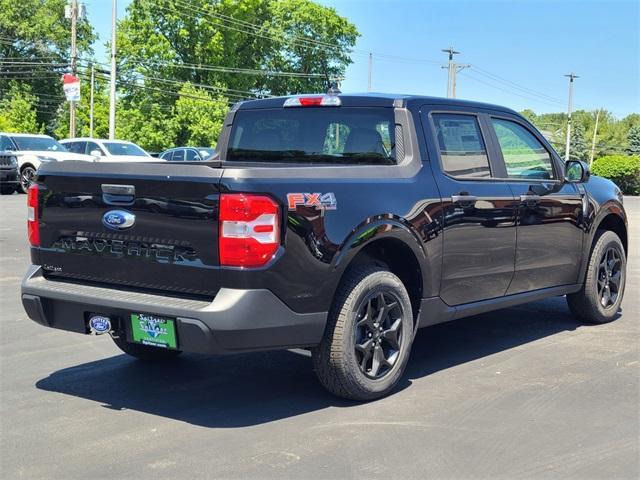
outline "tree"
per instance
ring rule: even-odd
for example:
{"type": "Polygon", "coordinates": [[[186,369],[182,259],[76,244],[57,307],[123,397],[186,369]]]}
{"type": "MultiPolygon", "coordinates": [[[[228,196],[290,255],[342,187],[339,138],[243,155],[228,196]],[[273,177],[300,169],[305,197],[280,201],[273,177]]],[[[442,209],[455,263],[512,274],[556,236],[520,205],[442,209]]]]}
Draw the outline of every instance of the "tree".
{"type": "Polygon", "coordinates": [[[282,0],[275,2],[269,2],[271,9],[271,17],[269,23],[269,32],[279,40],[272,44],[266,64],[267,69],[301,72],[318,77],[297,77],[287,78],[272,76],[260,77],[263,82],[260,88],[276,95],[309,92],[325,92],[328,86],[327,80],[344,76],[346,68],[351,62],[350,53],[359,35],[355,26],[337,14],[335,9],[326,7],[308,0],[282,0]]]}
{"type": "MultiPolygon", "coordinates": [[[[569,158],[572,160],[578,160],[587,161],[588,157],[589,151],[585,137],[583,126],[579,123],[574,123],[571,128],[570,141],[570,154],[569,158]]],[[[564,141],[557,143],[555,146],[560,156],[564,158],[566,150],[566,145],[564,141]]]]}
{"type": "Polygon", "coordinates": [[[640,155],[640,125],[635,125],[629,129],[627,136],[628,146],[627,152],[631,155],[640,155]]]}
{"type": "Polygon", "coordinates": [[[356,28],[330,8],[318,5],[308,0],[221,0],[217,2],[206,0],[134,0],[128,8],[128,17],[119,23],[118,40],[122,74],[130,81],[130,95],[140,95],[140,89],[132,84],[144,75],[146,84],[172,90],[169,81],[191,82],[196,87],[218,85],[228,89],[226,95],[234,99],[252,97],[254,93],[282,94],[327,90],[326,76],[342,76],[351,61],[349,54],[358,35],[356,28]],[[298,76],[274,76],[266,71],[284,71],[298,76]]]}
{"type": "Polygon", "coordinates": [[[571,140],[569,156],[570,160],[579,160],[586,161],[588,157],[588,149],[587,144],[585,138],[584,129],[581,124],[574,124],[572,128],[570,136],[571,140]]]}
{"type": "Polygon", "coordinates": [[[6,95],[3,94],[0,104],[0,131],[23,133],[42,133],[43,129],[43,125],[37,123],[37,117],[36,106],[37,98],[32,94],[29,86],[25,84],[19,84],[14,82],[10,84],[6,95]]]}
{"type": "Polygon", "coordinates": [[[118,116],[116,126],[116,138],[128,140],[138,144],[143,148],[149,151],[160,151],[175,146],[176,126],[172,111],[168,112],[159,104],[151,101],[138,103],[131,103],[123,105],[118,110],[118,116]]]}
{"type": "MultiPolygon", "coordinates": [[[[57,108],[64,100],[60,78],[61,74],[69,71],[70,49],[69,21],[64,16],[64,10],[67,0],[0,0],[0,35],[3,40],[0,44],[0,58],[4,60],[3,73],[0,77],[0,97],[5,95],[12,80],[17,80],[30,86],[33,94],[40,97],[36,116],[38,124],[52,122],[57,113],[57,108]]],[[[78,51],[81,56],[91,54],[91,44],[96,37],[91,26],[87,20],[79,20],[78,25],[78,51]]]]}
{"type": "Polygon", "coordinates": [[[229,106],[228,99],[221,95],[213,97],[208,91],[196,88],[187,83],[180,90],[178,99],[175,105],[175,120],[177,127],[177,144],[181,145],[204,146],[215,146],[222,127],[223,121],[229,106]]]}

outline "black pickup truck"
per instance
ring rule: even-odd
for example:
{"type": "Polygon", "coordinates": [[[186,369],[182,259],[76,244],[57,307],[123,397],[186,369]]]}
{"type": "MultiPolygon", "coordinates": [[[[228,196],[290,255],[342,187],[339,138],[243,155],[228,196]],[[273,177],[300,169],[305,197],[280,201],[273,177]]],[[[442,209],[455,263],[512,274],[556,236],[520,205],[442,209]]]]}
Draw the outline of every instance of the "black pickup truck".
{"type": "Polygon", "coordinates": [[[314,367],[322,384],[336,395],[366,401],[389,393],[405,370],[416,328],[552,296],[566,295],[571,312],[583,322],[600,323],[615,319],[624,293],[627,246],[627,223],[620,190],[610,181],[590,175],[587,164],[576,161],[565,164],[541,134],[515,111],[494,105],[417,96],[327,94],[245,101],[234,106],[226,118],[215,156],[209,162],[148,164],[52,162],[42,166],[28,196],[28,226],[32,263],[22,285],[22,302],[30,318],[43,325],[84,334],[108,333],[122,351],[145,360],[169,360],[182,351],[213,354],[300,347],[311,349],[314,367]]]}

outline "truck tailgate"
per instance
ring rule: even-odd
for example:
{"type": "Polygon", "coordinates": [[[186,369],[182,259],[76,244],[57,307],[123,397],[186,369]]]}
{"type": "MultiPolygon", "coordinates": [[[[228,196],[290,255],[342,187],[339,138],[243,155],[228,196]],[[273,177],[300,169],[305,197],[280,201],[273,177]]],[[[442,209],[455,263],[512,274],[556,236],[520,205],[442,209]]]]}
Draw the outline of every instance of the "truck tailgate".
{"type": "Polygon", "coordinates": [[[214,296],[219,288],[218,235],[218,217],[219,184],[223,170],[206,165],[157,163],[106,164],[79,162],[61,162],[56,165],[45,165],[39,172],[40,226],[41,248],[35,252],[47,278],[59,278],[183,294],[214,296]]]}

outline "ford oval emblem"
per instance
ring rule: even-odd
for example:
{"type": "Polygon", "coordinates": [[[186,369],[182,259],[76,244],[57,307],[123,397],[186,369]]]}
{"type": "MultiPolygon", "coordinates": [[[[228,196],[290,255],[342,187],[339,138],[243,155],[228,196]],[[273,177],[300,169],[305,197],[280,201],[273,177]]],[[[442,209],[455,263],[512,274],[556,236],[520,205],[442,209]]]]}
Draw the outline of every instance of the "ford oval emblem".
{"type": "Polygon", "coordinates": [[[112,210],[107,212],[103,216],[102,221],[103,225],[111,229],[118,230],[122,230],[127,229],[133,226],[135,222],[135,215],[126,211],[120,210],[112,210]]]}
{"type": "Polygon", "coordinates": [[[89,321],[89,324],[91,332],[99,335],[110,331],[112,329],[110,318],[102,315],[92,315],[89,321]]]}

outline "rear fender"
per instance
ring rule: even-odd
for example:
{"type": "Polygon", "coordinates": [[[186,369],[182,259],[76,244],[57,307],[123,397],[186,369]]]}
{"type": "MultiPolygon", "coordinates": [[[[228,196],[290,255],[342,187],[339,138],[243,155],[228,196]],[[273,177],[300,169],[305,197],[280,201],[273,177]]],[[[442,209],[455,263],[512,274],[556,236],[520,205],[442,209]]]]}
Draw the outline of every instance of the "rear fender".
{"type": "Polygon", "coordinates": [[[434,278],[439,278],[439,266],[430,258],[418,233],[401,218],[385,216],[370,219],[360,224],[342,243],[332,261],[332,270],[340,279],[353,260],[362,250],[372,243],[385,239],[395,239],[407,246],[414,254],[420,267],[423,287],[423,295],[435,290],[440,286],[434,284],[434,278]]]}

